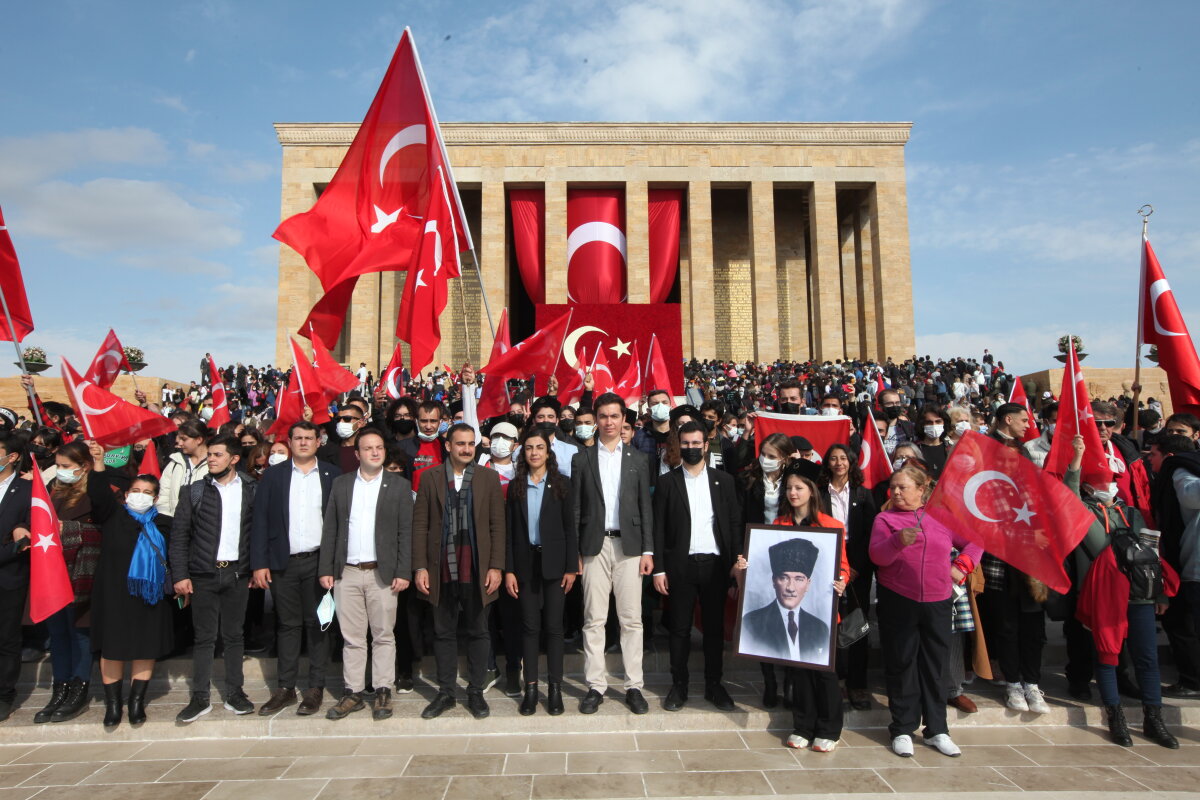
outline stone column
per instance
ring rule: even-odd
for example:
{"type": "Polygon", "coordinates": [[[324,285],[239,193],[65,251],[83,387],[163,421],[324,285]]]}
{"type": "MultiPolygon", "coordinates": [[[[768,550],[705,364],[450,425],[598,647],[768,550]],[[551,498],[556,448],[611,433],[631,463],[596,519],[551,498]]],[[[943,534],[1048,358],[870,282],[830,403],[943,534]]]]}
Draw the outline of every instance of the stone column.
{"type": "Polygon", "coordinates": [[[716,355],[713,259],[713,245],[711,187],[710,181],[691,181],[688,185],[688,232],[690,255],[689,273],[690,295],[682,297],[685,307],[690,306],[690,322],[685,318],[685,346],[689,327],[691,333],[692,351],[689,355],[698,359],[712,358],[716,355]]]}
{"type": "Polygon", "coordinates": [[[809,266],[811,278],[811,306],[813,317],[814,358],[820,362],[845,357],[844,347],[842,303],[840,280],[840,250],[836,202],[836,184],[831,181],[818,181],[813,184],[809,207],[812,262],[809,266]]]}
{"type": "Polygon", "coordinates": [[[348,314],[348,343],[345,359],[353,371],[357,370],[360,362],[366,362],[369,369],[373,369],[374,354],[378,352],[380,336],[380,295],[381,277],[387,273],[370,273],[359,277],[351,299],[348,314]]]}
{"type": "Polygon", "coordinates": [[[774,187],[772,181],[755,181],[750,184],[749,211],[750,233],[753,270],[753,310],[755,345],[755,360],[759,362],[772,362],[778,358],[780,351],[775,229],[774,198],[774,187]]]}
{"type": "Polygon", "coordinates": [[[380,308],[378,342],[378,350],[374,361],[368,358],[368,366],[378,378],[390,360],[396,341],[395,332],[400,300],[402,295],[407,273],[402,272],[381,273],[380,308]]]}
{"type": "MultiPolygon", "coordinates": [[[[506,194],[503,180],[490,180],[484,179],[481,189],[481,216],[479,254],[483,285],[495,321],[498,322],[500,312],[507,304],[508,248],[506,238],[506,194]]],[[[493,339],[486,314],[481,314],[479,327],[479,359],[486,359],[490,351],[493,339]]],[[[458,302],[457,296],[451,296],[447,302],[458,302]]],[[[473,266],[465,265],[463,270],[473,270],[473,266]]]]}
{"type": "Polygon", "coordinates": [[[872,223],[872,253],[876,302],[876,327],[881,359],[891,356],[898,362],[910,357],[916,348],[912,312],[912,297],[908,234],[906,194],[903,183],[877,183],[869,195],[872,223]]]}
{"type": "Polygon", "coordinates": [[[628,181],[626,185],[625,207],[627,252],[626,273],[626,283],[629,303],[645,304],[650,301],[648,210],[648,189],[646,181],[628,181]]]}
{"type": "Polygon", "coordinates": [[[861,347],[865,358],[873,360],[882,360],[876,323],[876,298],[875,273],[872,242],[872,220],[869,196],[855,211],[854,223],[855,227],[856,257],[859,268],[859,307],[861,347]]]}
{"type": "Polygon", "coordinates": [[[547,304],[564,304],[568,302],[567,289],[567,182],[555,180],[545,182],[546,267],[545,292],[547,304]]]}
{"type": "Polygon", "coordinates": [[[860,272],[856,256],[854,213],[841,220],[839,226],[841,278],[845,344],[845,355],[850,358],[861,358],[860,320],[858,298],[860,272]]]}

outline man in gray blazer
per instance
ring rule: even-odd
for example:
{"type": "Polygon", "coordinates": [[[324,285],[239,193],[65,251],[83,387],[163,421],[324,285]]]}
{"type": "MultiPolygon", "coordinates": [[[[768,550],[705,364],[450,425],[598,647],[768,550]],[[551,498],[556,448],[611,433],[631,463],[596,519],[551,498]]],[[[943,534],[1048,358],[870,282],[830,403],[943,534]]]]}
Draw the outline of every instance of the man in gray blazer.
{"type": "Polygon", "coordinates": [[[383,471],[386,449],[384,436],[376,429],[364,428],[358,434],[355,446],[359,469],[335,478],[324,521],[318,573],[321,587],[333,590],[337,615],[344,640],[343,665],[345,692],[339,703],[327,712],[328,719],[340,719],[364,707],[368,627],[372,638],[372,676],[376,691],[371,714],[378,721],[392,716],[391,689],[395,676],[395,628],[398,592],[407,589],[411,578],[413,500],[410,482],[398,474],[383,471]]]}
{"type": "Polygon", "coordinates": [[[573,458],[572,483],[578,502],[576,510],[584,596],[584,628],[585,678],[589,690],[579,706],[582,713],[593,714],[603,700],[608,682],[604,648],[610,594],[615,596],[625,677],[626,703],[635,714],[645,714],[649,707],[642,693],[643,682],[642,576],[652,574],[654,549],[649,464],[647,457],[621,441],[621,430],[625,414],[625,402],[615,393],[604,393],[595,402],[599,441],[595,446],[583,450],[573,458]]]}

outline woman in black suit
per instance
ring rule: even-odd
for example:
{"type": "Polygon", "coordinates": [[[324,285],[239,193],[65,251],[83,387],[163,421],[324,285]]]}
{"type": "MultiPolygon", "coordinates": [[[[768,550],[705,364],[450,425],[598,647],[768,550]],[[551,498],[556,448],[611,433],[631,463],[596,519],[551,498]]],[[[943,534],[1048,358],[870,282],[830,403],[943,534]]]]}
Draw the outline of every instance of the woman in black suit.
{"type": "Polygon", "coordinates": [[[575,528],[570,481],[560,473],[547,434],[536,428],[525,432],[520,441],[522,458],[516,462],[515,474],[508,486],[506,509],[507,522],[506,589],[520,604],[523,629],[524,696],[519,708],[521,715],[535,714],[538,698],[537,682],[540,627],[545,626],[547,645],[547,711],[552,715],[562,714],[564,709],[561,692],[564,647],[563,626],[564,599],[574,583],[579,567],[578,535],[575,528]]]}
{"type": "MultiPolygon", "coordinates": [[[[823,511],[838,519],[845,528],[847,558],[851,569],[850,589],[842,595],[842,616],[861,606],[865,615],[869,615],[871,586],[874,569],[869,553],[872,526],[878,509],[871,491],[863,487],[863,476],[855,454],[846,444],[833,444],[825,453],[819,478],[823,511]]],[[[852,708],[862,710],[870,708],[870,694],[867,687],[868,638],[864,637],[849,647],[837,660],[839,667],[844,664],[848,699],[852,708]]]]}

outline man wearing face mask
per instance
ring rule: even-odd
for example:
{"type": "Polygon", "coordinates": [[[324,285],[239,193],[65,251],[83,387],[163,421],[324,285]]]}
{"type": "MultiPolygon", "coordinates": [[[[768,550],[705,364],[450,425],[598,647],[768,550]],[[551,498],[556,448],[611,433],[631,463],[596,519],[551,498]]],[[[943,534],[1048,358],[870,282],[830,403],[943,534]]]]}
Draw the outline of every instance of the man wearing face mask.
{"type": "Polygon", "coordinates": [[[558,436],[558,422],[560,406],[557,399],[547,395],[536,400],[531,408],[531,424],[538,427],[550,437],[551,448],[555,454],[560,473],[570,478],[572,469],[572,458],[582,450],[577,444],[568,441],[558,436]]]}
{"type": "Polygon", "coordinates": [[[365,423],[363,410],[359,405],[348,402],[340,407],[332,422],[332,433],[327,443],[319,448],[317,455],[319,460],[337,466],[342,473],[357,469],[356,446],[356,436],[358,431],[365,423]]]}
{"type": "Polygon", "coordinates": [[[425,469],[442,463],[443,457],[442,439],[439,432],[442,420],[442,406],[438,403],[427,399],[417,407],[416,428],[416,437],[400,441],[400,448],[410,465],[409,471],[415,492],[419,488],[418,473],[425,469]]]}
{"type": "Polygon", "coordinates": [[[887,423],[887,432],[884,437],[884,447],[890,457],[898,445],[905,442],[915,442],[919,440],[914,424],[904,417],[904,410],[900,393],[893,389],[886,389],[878,394],[879,411],[882,419],[887,423]]]}
{"type": "Polygon", "coordinates": [[[590,406],[580,406],[575,415],[574,438],[584,447],[594,446],[596,440],[597,430],[595,412],[590,406]]]}
{"type": "Polygon", "coordinates": [[[652,472],[656,475],[658,466],[661,461],[662,452],[666,447],[671,425],[670,421],[672,401],[669,392],[659,389],[652,389],[647,396],[650,424],[635,432],[632,444],[634,448],[648,456],[651,460],[652,472]]]}
{"type": "Polygon", "coordinates": [[[500,477],[502,488],[506,488],[515,473],[515,467],[513,459],[514,448],[519,435],[517,429],[511,424],[507,422],[501,422],[494,425],[490,431],[488,452],[479,457],[478,464],[482,466],[487,466],[497,472],[500,477]]]}
{"type": "Polygon", "coordinates": [[[255,588],[272,590],[278,623],[278,686],[258,713],[269,716],[296,702],[296,687],[302,636],[307,633],[309,664],[308,687],[302,694],[298,715],[310,715],[321,709],[329,644],[315,615],[321,596],[317,572],[324,515],[337,469],[316,459],[320,432],[313,423],[301,421],[290,426],[288,439],[292,457],[266,469],[256,491],[250,543],[250,561],[255,588]]]}
{"type": "Polygon", "coordinates": [[[786,414],[799,414],[803,413],[805,403],[803,395],[805,390],[797,380],[788,380],[778,385],[778,412],[786,414]]]}
{"type": "Polygon", "coordinates": [[[1025,443],[1023,447],[1029,458],[1039,467],[1043,467],[1050,450],[1055,429],[1058,412],[1058,403],[1052,402],[1043,407],[1039,413],[1039,417],[1042,422],[1042,431],[1038,438],[1025,443]]]}
{"type": "Polygon", "coordinates": [[[399,442],[415,438],[417,429],[416,423],[418,411],[418,404],[416,400],[407,396],[396,399],[388,405],[385,415],[393,440],[399,442]]]}
{"type": "Polygon", "coordinates": [[[18,436],[8,432],[0,432],[0,722],[9,717],[15,705],[16,686],[21,666],[21,625],[28,594],[29,578],[29,562],[28,549],[30,540],[29,521],[31,497],[31,482],[18,477],[16,473],[21,459],[18,436]]]}

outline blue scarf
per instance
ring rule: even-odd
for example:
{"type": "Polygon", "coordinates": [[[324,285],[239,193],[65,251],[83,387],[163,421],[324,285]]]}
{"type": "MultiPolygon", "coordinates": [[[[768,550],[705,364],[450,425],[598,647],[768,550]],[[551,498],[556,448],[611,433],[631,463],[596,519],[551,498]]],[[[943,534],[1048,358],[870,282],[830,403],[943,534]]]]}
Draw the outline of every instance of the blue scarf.
{"type": "Polygon", "coordinates": [[[135,597],[140,597],[147,605],[155,605],[163,598],[166,575],[165,542],[162,534],[153,521],[158,514],[157,508],[151,507],[147,512],[139,514],[126,506],[126,510],[134,520],[142,526],[130,564],[127,580],[128,591],[135,597]]]}

